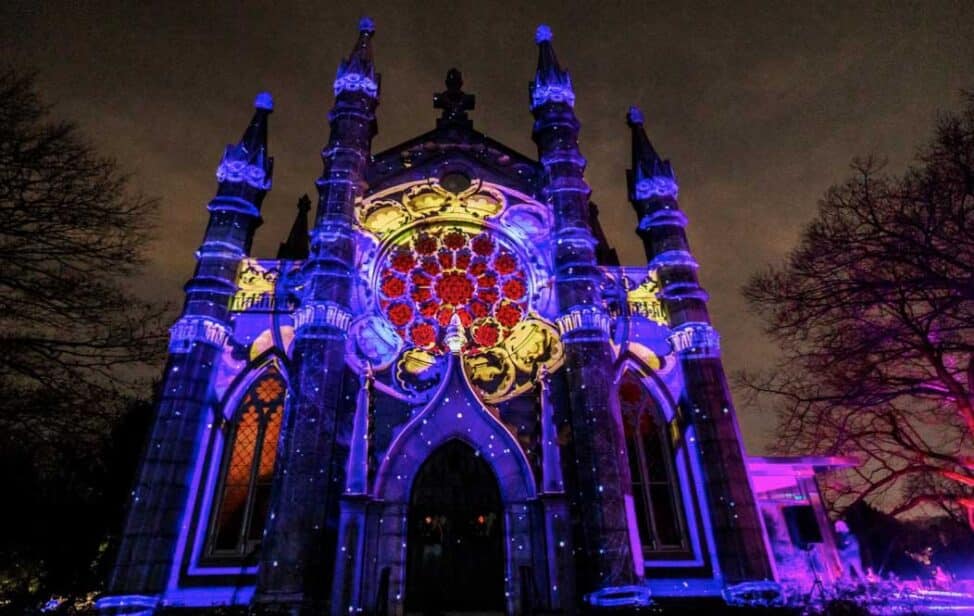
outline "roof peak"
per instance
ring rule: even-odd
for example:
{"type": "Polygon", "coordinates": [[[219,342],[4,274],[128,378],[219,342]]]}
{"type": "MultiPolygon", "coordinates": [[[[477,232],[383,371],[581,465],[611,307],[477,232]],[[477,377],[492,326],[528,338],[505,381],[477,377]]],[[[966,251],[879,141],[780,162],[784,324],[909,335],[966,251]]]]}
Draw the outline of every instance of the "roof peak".
{"type": "Polygon", "coordinates": [[[255,109],[266,110],[264,111],[272,112],[274,108],[274,102],[271,93],[266,91],[258,93],[255,99],[254,104],[255,109]]]}
{"type": "Polygon", "coordinates": [[[630,127],[640,126],[644,126],[644,116],[639,107],[633,105],[629,107],[627,115],[627,122],[630,127]]]}

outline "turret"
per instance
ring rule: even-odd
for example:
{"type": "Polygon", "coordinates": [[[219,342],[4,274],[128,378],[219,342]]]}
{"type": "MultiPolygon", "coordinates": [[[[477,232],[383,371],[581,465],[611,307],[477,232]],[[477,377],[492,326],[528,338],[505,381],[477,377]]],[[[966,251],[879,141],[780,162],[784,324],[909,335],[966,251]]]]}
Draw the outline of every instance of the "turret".
{"type": "Polygon", "coordinates": [[[203,241],[197,253],[198,264],[194,277],[185,285],[186,297],[182,318],[172,329],[171,350],[183,345],[188,336],[198,335],[199,325],[189,323],[200,318],[214,319],[222,324],[227,320],[229,302],[236,289],[235,282],[236,269],[240,260],[249,254],[254,234],[261,223],[260,209],[264,198],[271,187],[273,160],[267,153],[268,133],[268,118],[273,109],[273,102],[270,93],[261,93],[256,97],[254,115],[239,142],[226,147],[216,172],[218,184],[217,194],[208,206],[210,217],[203,241]]]}
{"type": "Polygon", "coordinates": [[[708,295],[700,286],[697,275],[698,265],[691,252],[685,231],[687,220],[677,203],[678,187],[670,163],[659,156],[646,135],[642,113],[635,107],[631,107],[627,119],[632,135],[632,167],[627,174],[630,200],[639,218],[637,232],[644,242],[649,268],[656,271],[661,288],[659,296],[667,314],[672,332],[669,341],[680,362],[685,381],[680,403],[683,440],[699,452],[707,497],[708,513],[717,547],[719,571],[727,584],[772,580],[774,573],[765,548],[764,530],[747,471],[740,432],[720,356],[719,335],[711,324],[707,308],[708,295]]]}
{"type": "MultiPolygon", "coordinates": [[[[677,327],[685,323],[710,323],[706,305],[708,297],[697,281],[698,264],[691,253],[685,232],[687,220],[678,203],[678,185],[670,162],[661,158],[645,133],[643,113],[633,105],[626,116],[632,139],[632,167],[627,172],[629,198],[638,217],[637,233],[643,241],[650,268],[658,270],[663,290],[661,299],[668,300],[671,324],[677,327]]],[[[716,342],[716,331],[710,337],[716,342]]]]}
{"type": "MultiPolygon", "coordinates": [[[[239,142],[227,146],[215,173],[218,183],[217,194],[208,206],[210,217],[203,241],[197,253],[198,264],[195,274],[185,287],[186,299],[183,314],[216,319],[222,322],[227,318],[229,301],[236,289],[235,282],[236,269],[240,260],[249,254],[255,231],[261,224],[260,208],[272,182],[273,160],[268,154],[268,118],[274,108],[270,93],[261,93],[256,97],[254,115],[239,142]]],[[[174,327],[174,336],[183,323],[184,319],[174,327]]]]}
{"type": "Polygon", "coordinates": [[[249,252],[254,232],[261,222],[260,209],[264,197],[270,188],[273,161],[267,154],[267,121],[274,105],[269,94],[258,94],[255,113],[239,143],[227,146],[217,170],[217,195],[209,204],[210,219],[197,255],[197,269],[185,287],[186,297],[182,315],[170,330],[169,355],[151,436],[132,498],[108,594],[98,605],[103,613],[126,612],[134,606],[152,605],[166,588],[176,585],[179,538],[189,525],[192,468],[199,442],[206,442],[213,427],[212,378],[230,331],[228,304],[236,289],[235,280],[238,264],[249,252]]]}
{"type": "MultiPolygon", "coordinates": [[[[553,238],[554,283],[560,316],[557,320],[565,346],[566,359],[559,384],[571,393],[566,398],[574,458],[561,458],[575,467],[564,493],[579,513],[574,534],[579,540],[574,549],[579,595],[630,586],[636,579],[625,501],[631,489],[628,467],[623,457],[624,442],[619,419],[615,416],[608,393],[613,384],[612,359],[608,335],[609,320],[601,295],[603,275],[596,258],[597,241],[590,226],[589,187],[584,178],[586,162],[578,147],[579,122],[574,113],[575,96],[570,75],[561,67],[552,44],[552,31],[544,25],[537,28],[538,62],[534,80],[530,85],[530,104],[534,119],[533,136],[547,180],[540,197],[550,205],[554,221],[553,238]]],[[[548,479],[556,477],[549,468],[548,479]]]]}
{"type": "MultiPolygon", "coordinates": [[[[311,233],[311,245],[307,269],[308,281],[305,307],[328,301],[343,308],[349,303],[350,281],[355,274],[353,212],[355,201],[364,191],[363,182],[371,151],[371,141],[376,133],[375,110],[378,104],[380,78],[375,69],[372,48],[375,26],[370,18],[360,19],[358,39],[349,56],[341,62],[333,86],[335,102],[329,116],[331,131],[328,143],[322,151],[324,171],[316,183],[319,194],[315,223],[311,233]]],[[[299,316],[297,326],[298,330],[308,322],[299,316]]]]}
{"type": "Polygon", "coordinates": [[[273,111],[273,100],[270,93],[264,92],[257,95],[254,104],[256,112],[238,144],[227,145],[222,159],[217,169],[216,176],[219,183],[218,195],[244,198],[259,207],[272,183],[273,159],[267,155],[268,131],[268,117],[273,111]]]}
{"type": "Polygon", "coordinates": [[[539,49],[538,63],[534,81],[530,84],[531,109],[534,110],[551,103],[563,104],[570,108],[574,108],[575,96],[570,75],[561,68],[552,43],[553,37],[552,30],[546,25],[542,24],[536,29],[535,41],[539,49]]]}
{"type": "Polygon", "coordinates": [[[338,524],[339,509],[346,511],[346,498],[359,498],[367,491],[362,431],[367,429],[367,395],[344,391],[345,342],[351,319],[351,295],[356,280],[354,206],[365,190],[365,171],[370,159],[371,141],[376,132],[375,109],[378,103],[379,83],[372,56],[373,22],[367,18],[360,20],[358,38],[349,56],[341,62],[332,88],[336,99],[329,115],[330,137],[322,151],[323,171],[316,183],[319,195],[314,225],[310,232],[310,249],[302,267],[303,291],[293,316],[295,332],[291,370],[291,394],[288,398],[264,543],[262,544],[255,605],[285,605],[296,613],[323,613],[333,589],[332,613],[358,601],[343,594],[352,591],[340,582],[331,588],[335,567],[344,567],[349,553],[336,554],[337,546],[361,545],[340,533],[361,533],[356,522],[338,524]],[[356,459],[346,483],[348,457],[356,459]],[[358,425],[354,400],[360,400],[358,425]],[[349,442],[354,432],[357,443],[349,442]]]}

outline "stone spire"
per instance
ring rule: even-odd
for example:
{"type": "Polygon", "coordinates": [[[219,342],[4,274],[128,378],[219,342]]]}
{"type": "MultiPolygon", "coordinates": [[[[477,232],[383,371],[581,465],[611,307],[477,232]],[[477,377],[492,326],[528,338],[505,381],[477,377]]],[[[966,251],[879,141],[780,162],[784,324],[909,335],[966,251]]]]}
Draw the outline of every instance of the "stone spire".
{"type": "Polygon", "coordinates": [[[631,106],[627,115],[627,122],[631,129],[632,141],[632,166],[627,174],[631,200],[636,201],[656,197],[676,199],[678,193],[678,186],[670,162],[661,158],[652,145],[645,132],[643,114],[637,106],[631,106]]]}
{"type": "Polygon", "coordinates": [[[686,421],[683,439],[699,451],[706,488],[708,510],[717,548],[719,569],[726,583],[732,584],[773,579],[773,569],[763,546],[764,539],[760,513],[749,483],[745,457],[730,392],[720,357],[719,335],[711,324],[707,306],[708,295],[698,282],[698,265],[690,249],[685,230],[688,222],[677,201],[678,190],[671,165],[659,157],[645,134],[642,115],[636,107],[629,109],[628,121],[632,134],[632,168],[628,174],[630,199],[639,219],[637,233],[643,241],[650,270],[656,271],[661,287],[659,294],[672,331],[669,342],[682,367],[685,383],[680,405],[686,421]]]}
{"type": "Polygon", "coordinates": [[[609,320],[601,292],[603,276],[594,250],[598,243],[589,224],[591,191],[584,176],[586,162],[578,146],[580,124],[573,111],[574,97],[570,76],[559,64],[553,48],[551,29],[540,25],[535,38],[539,51],[537,72],[531,86],[531,110],[535,120],[532,133],[546,180],[540,192],[552,211],[554,287],[560,313],[558,322],[566,352],[561,385],[573,393],[564,411],[571,429],[574,472],[566,476],[565,495],[570,502],[587,503],[577,522],[579,542],[573,546],[576,585],[580,596],[632,585],[636,579],[624,496],[631,482],[623,452],[626,443],[607,394],[614,385],[611,369],[613,362],[609,339],[609,320]]]}
{"type": "MultiPolygon", "coordinates": [[[[353,225],[355,203],[366,191],[365,172],[371,157],[371,141],[376,132],[375,112],[379,94],[379,78],[375,69],[371,44],[375,29],[372,20],[360,20],[358,39],[350,55],[341,62],[334,84],[335,101],[329,113],[330,137],[322,151],[323,173],[316,181],[318,201],[308,255],[302,266],[303,285],[295,312],[291,391],[287,400],[267,524],[261,550],[254,604],[259,606],[288,606],[283,612],[324,614],[327,597],[334,591],[332,608],[357,604],[351,585],[340,581],[332,586],[333,579],[346,580],[344,572],[333,578],[335,567],[346,567],[348,554],[335,552],[337,546],[348,546],[348,537],[334,525],[333,513],[346,506],[354,494],[346,492],[346,469],[343,449],[356,428],[356,408],[345,401],[344,361],[346,340],[353,315],[353,291],[359,275],[355,262],[356,230],[353,225]]],[[[364,466],[356,461],[349,485],[353,493],[362,490],[364,466]]],[[[359,431],[368,424],[359,413],[359,431]]],[[[364,449],[355,453],[361,459],[364,449]]]]}
{"type": "Polygon", "coordinates": [[[179,557],[179,537],[187,529],[192,470],[198,453],[196,446],[210,437],[215,410],[209,387],[232,327],[229,303],[236,290],[236,274],[240,261],[249,254],[255,230],[261,224],[260,207],[271,185],[272,159],[267,156],[267,120],[273,106],[269,93],[257,95],[255,114],[238,144],[227,146],[217,171],[218,192],[208,205],[209,219],[202,243],[196,253],[197,265],[193,276],[185,286],[185,300],[181,316],[170,329],[169,356],[150,439],[132,498],[113,574],[108,589],[107,605],[130,606],[162,594],[172,581],[169,576],[179,557]]]}
{"type": "MultiPolygon", "coordinates": [[[[269,93],[264,92],[257,95],[254,103],[255,111],[251,121],[237,145],[227,145],[216,172],[216,176],[220,186],[219,195],[240,195],[257,192],[262,195],[272,187],[273,158],[268,156],[268,118],[273,110],[273,99],[269,93]]],[[[256,199],[257,194],[246,195],[256,199]]]]}
{"type": "Polygon", "coordinates": [[[371,41],[375,33],[375,24],[369,17],[363,17],[359,23],[359,37],[348,58],[344,59],[339,66],[334,84],[334,93],[336,97],[344,92],[360,92],[373,99],[378,98],[379,84],[379,77],[375,71],[371,41]]]}
{"type": "Polygon", "coordinates": [[[309,234],[308,215],[311,208],[311,201],[306,193],[299,200],[297,204],[298,211],[286,241],[280,244],[277,256],[278,259],[295,260],[302,260],[307,258],[309,253],[309,234]]]}
{"type": "Polygon", "coordinates": [[[570,76],[567,71],[561,68],[552,44],[553,35],[551,29],[546,25],[542,24],[536,29],[535,40],[539,49],[538,63],[534,81],[530,84],[531,108],[533,110],[547,103],[564,103],[573,108],[575,97],[570,76]]]}

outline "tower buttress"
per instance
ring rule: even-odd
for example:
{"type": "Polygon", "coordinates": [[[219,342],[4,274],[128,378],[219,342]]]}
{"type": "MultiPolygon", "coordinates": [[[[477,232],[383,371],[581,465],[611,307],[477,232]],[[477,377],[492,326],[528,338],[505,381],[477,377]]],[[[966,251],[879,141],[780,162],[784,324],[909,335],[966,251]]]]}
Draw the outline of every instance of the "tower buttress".
{"type": "Polygon", "coordinates": [[[541,25],[535,34],[540,54],[535,78],[530,87],[531,109],[535,119],[533,135],[547,178],[542,197],[552,206],[554,218],[554,246],[555,290],[561,317],[557,320],[565,343],[565,381],[567,385],[572,443],[566,464],[574,464],[574,479],[565,489],[578,517],[574,543],[579,595],[632,584],[637,578],[631,549],[626,500],[631,488],[618,409],[612,408],[613,364],[608,335],[609,318],[604,309],[601,293],[602,274],[595,253],[597,242],[589,225],[589,187],[584,178],[586,162],[578,147],[579,122],[573,111],[575,96],[569,74],[561,68],[552,45],[551,29],[541,25]]]}
{"type": "Polygon", "coordinates": [[[698,265],[691,252],[685,231],[687,218],[679,208],[677,182],[669,161],[662,160],[646,136],[643,116],[637,107],[631,107],[627,118],[632,134],[632,167],[628,172],[629,198],[639,218],[637,233],[643,240],[650,268],[657,270],[661,287],[660,298],[668,314],[673,334],[669,339],[680,360],[686,384],[680,403],[689,430],[693,430],[702,461],[709,511],[716,540],[720,572],[727,583],[773,579],[773,570],[768,556],[761,519],[747,472],[743,444],[719,352],[719,335],[711,324],[707,306],[708,295],[699,285],[697,274],[698,265]]]}
{"type": "Polygon", "coordinates": [[[345,466],[355,410],[354,397],[343,392],[346,332],[352,319],[350,303],[356,278],[354,208],[365,189],[364,178],[376,129],[375,113],[379,92],[379,79],[374,67],[371,42],[375,31],[372,21],[364,17],[360,23],[358,39],[349,57],[340,64],[333,86],[336,101],[329,115],[331,137],[322,152],[324,171],[316,183],[319,194],[315,222],[310,234],[310,253],[303,266],[304,291],[294,315],[295,336],[291,372],[291,391],[286,406],[268,521],[262,547],[255,603],[290,606],[293,611],[321,612],[331,594],[340,498],[345,487],[345,466]]]}
{"type": "Polygon", "coordinates": [[[268,117],[274,108],[270,94],[261,93],[255,101],[256,112],[238,144],[227,146],[216,173],[218,184],[217,194],[207,207],[211,216],[198,252],[196,272],[185,286],[186,297],[182,313],[170,331],[169,354],[155,420],[138,481],[134,489],[118,556],[109,586],[109,594],[118,596],[117,607],[126,606],[126,597],[158,597],[178,574],[177,540],[188,522],[184,518],[190,509],[191,469],[208,424],[213,422],[211,380],[230,330],[229,302],[236,290],[236,272],[240,260],[248,255],[255,230],[261,224],[260,206],[271,185],[273,161],[267,154],[268,117]]]}

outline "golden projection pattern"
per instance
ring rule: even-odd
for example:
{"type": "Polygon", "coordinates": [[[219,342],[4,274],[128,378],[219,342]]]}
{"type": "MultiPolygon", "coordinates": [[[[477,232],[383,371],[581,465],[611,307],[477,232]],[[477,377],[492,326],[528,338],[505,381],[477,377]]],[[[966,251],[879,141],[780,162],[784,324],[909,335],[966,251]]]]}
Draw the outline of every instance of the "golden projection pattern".
{"type": "Polygon", "coordinates": [[[444,188],[434,179],[428,183],[415,185],[405,190],[398,199],[376,199],[357,211],[358,223],[381,240],[415,220],[437,216],[457,216],[474,220],[481,220],[495,216],[503,210],[506,204],[505,198],[501,192],[485,185],[479,180],[473,181],[469,187],[457,193],[450,192],[444,188]]]}
{"type": "MultiPolygon", "coordinates": [[[[531,389],[542,366],[546,366],[549,372],[555,372],[564,362],[564,346],[555,327],[531,314],[516,325],[506,339],[496,345],[462,357],[465,373],[485,403],[494,404],[519,395],[531,389]]],[[[402,353],[396,365],[396,378],[405,389],[418,392],[429,390],[438,383],[441,378],[444,364],[433,353],[414,346],[402,353]]]]}
{"type": "MultiPolygon", "coordinates": [[[[663,306],[659,299],[660,288],[657,270],[650,270],[643,282],[633,288],[626,284],[626,292],[629,314],[642,316],[661,325],[668,326],[668,319],[663,306]]],[[[624,282],[628,283],[628,278],[624,278],[624,282]]]]}
{"type": "Polygon", "coordinates": [[[230,301],[229,310],[236,312],[271,312],[291,310],[295,308],[294,301],[286,296],[283,279],[298,266],[293,262],[245,258],[240,261],[236,278],[237,290],[230,301]],[[289,269],[282,272],[282,266],[289,269]]]}

